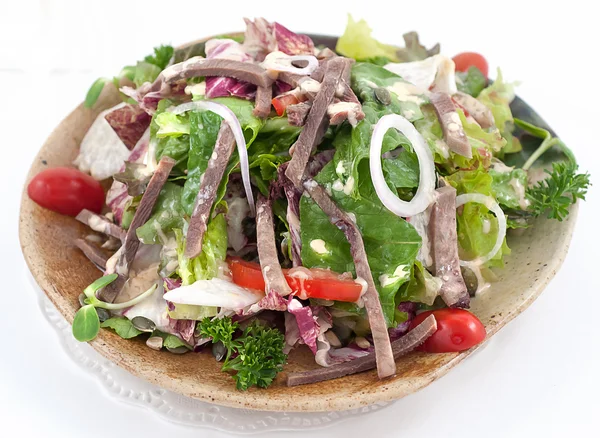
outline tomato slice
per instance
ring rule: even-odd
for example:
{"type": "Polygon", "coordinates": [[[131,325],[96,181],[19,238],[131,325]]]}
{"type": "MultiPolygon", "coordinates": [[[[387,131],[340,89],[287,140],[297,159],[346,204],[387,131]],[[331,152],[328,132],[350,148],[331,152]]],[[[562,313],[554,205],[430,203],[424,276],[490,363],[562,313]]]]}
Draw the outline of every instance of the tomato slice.
{"type": "Polygon", "coordinates": [[[50,168],[44,170],[35,176],[28,185],[28,195],[35,202],[43,207],[65,215],[76,216],[83,209],[87,209],[97,213],[101,212],[105,202],[104,190],[98,181],[94,180],[91,176],[73,168],[50,168]]]}
{"type": "Polygon", "coordinates": [[[455,66],[456,71],[467,72],[470,67],[473,66],[479,69],[485,77],[487,77],[489,68],[487,61],[481,54],[474,52],[464,52],[455,56],[453,59],[455,66]]]}
{"type": "MultiPolygon", "coordinates": [[[[362,286],[353,280],[325,269],[292,268],[288,270],[284,269],[284,275],[291,289],[302,299],[313,298],[351,302],[356,302],[360,297],[362,290],[362,286]]],[[[259,264],[245,261],[236,257],[226,259],[232,275],[233,282],[240,286],[251,289],[264,290],[265,284],[261,269],[259,264]]]]}
{"type": "Polygon", "coordinates": [[[419,324],[428,316],[433,314],[437,322],[438,327],[436,332],[425,341],[417,350],[433,353],[458,352],[466,350],[478,344],[484,340],[486,336],[485,327],[475,315],[463,309],[448,308],[438,310],[423,312],[416,316],[411,323],[410,330],[419,324]]]}
{"type": "Polygon", "coordinates": [[[299,103],[298,97],[291,93],[287,93],[289,94],[284,94],[276,97],[272,99],[272,104],[276,111],[278,116],[283,116],[286,110],[287,106],[299,103]]]}

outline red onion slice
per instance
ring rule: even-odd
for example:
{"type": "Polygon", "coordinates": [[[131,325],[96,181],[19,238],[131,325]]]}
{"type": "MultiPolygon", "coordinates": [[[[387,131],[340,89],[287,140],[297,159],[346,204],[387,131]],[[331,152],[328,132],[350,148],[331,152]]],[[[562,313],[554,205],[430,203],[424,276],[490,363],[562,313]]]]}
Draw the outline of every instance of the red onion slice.
{"type": "Polygon", "coordinates": [[[424,211],[434,199],[435,181],[435,168],[432,154],[423,137],[407,119],[397,114],[390,114],[382,117],[375,126],[371,139],[370,152],[370,170],[372,181],[378,196],[384,205],[395,214],[401,217],[408,217],[416,215],[424,211]],[[402,201],[388,186],[385,181],[382,168],[381,157],[383,139],[388,130],[394,128],[406,136],[411,143],[418,159],[420,170],[420,182],[415,196],[410,202],[402,201]]]}
{"type": "Polygon", "coordinates": [[[182,104],[176,107],[169,112],[178,115],[191,110],[205,110],[210,111],[222,117],[229,126],[234,135],[238,151],[242,178],[246,195],[250,208],[251,215],[255,216],[255,203],[250,180],[248,159],[246,142],[244,136],[242,128],[239,121],[235,115],[227,106],[213,102],[207,101],[195,101],[182,104]]]}

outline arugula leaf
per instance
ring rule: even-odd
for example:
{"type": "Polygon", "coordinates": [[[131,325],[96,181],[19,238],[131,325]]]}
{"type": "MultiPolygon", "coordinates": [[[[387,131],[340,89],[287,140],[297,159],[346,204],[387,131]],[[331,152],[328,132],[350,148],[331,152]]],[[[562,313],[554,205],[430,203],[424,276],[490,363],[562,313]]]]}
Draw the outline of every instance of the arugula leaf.
{"type": "Polygon", "coordinates": [[[400,62],[406,62],[419,61],[440,53],[440,47],[439,43],[435,45],[430,49],[428,49],[419,42],[419,37],[417,32],[412,31],[402,35],[406,46],[397,50],[397,55],[400,62]]]}
{"type": "Polygon", "coordinates": [[[562,221],[569,213],[569,207],[580,199],[584,199],[590,184],[588,173],[582,174],[577,174],[578,166],[570,160],[569,162],[553,163],[551,172],[547,168],[545,171],[549,176],[545,179],[537,183],[537,185],[527,189],[527,198],[531,201],[531,205],[529,209],[536,217],[548,212],[547,218],[562,221]]]}
{"type": "Polygon", "coordinates": [[[163,187],[156,202],[151,215],[144,225],[137,228],[136,233],[141,242],[145,244],[165,244],[163,236],[175,228],[182,228],[184,223],[184,212],[181,203],[181,196],[183,188],[171,182],[167,182],[163,187]]]}
{"type": "Polygon", "coordinates": [[[96,310],[94,306],[89,303],[78,310],[75,315],[72,326],[72,332],[75,339],[81,342],[88,342],[96,338],[100,329],[100,321],[96,310]]]}
{"type": "Polygon", "coordinates": [[[130,339],[135,337],[143,333],[143,332],[137,329],[128,318],[122,317],[112,317],[102,323],[101,326],[103,328],[110,328],[114,330],[117,335],[124,339],[130,339]]]}
{"type": "Polygon", "coordinates": [[[482,90],[485,89],[487,82],[487,78],[483,74],[477,67],[471,66],[467,72],[456,72],[456,83],[458,90],[474,97],[478,97],[482,90]]]}
{"type": "MultiPolygon", "coordinates": [[[[368,160],[359,165],[360,176],[357,189],[360,195],[355,199],[341,191],[332,190],[332,197],[343,210],[355,216],[357,224],[362,234],[369,263],[380,297],[384,314],[389,327],[394,324],[394,298],[400,286],[407,278],[382,287],[380,281],[382,275],[393,276],[398,266],[413,265],[421,243],[421,238],[410,224],[392,213],[383,206],[376,193],[369,176],[368,160]]],[[[329,219],[309,197],[302,197],[300,204],[302,251],[303,265],[309,268],[315,267],[328,268],[338,272],[355,272],[349,244],[342,231],[330,223],[329,219]],[[326,254],[316,253],[309,244],[313,239],[323,239],[327,250],[326,254]]],[[[328,163],[315,179],[329,189],[337,178],[333,163],[328,163]]]]}
{"type": "Polygon", "coordinates": [[[144,164],[126,161],[124,171],[118,173],[113,175],[113,179],[127,185],[127,193],[131,196],[135,197],[143,194],[149,181],[153,175],[147,171],[148,167],[144,164]]]}

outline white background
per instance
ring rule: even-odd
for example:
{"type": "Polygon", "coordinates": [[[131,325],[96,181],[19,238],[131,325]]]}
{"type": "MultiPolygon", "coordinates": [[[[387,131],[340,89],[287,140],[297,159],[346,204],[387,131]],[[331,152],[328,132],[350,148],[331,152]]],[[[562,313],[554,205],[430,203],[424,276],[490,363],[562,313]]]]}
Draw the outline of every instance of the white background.
{"type": "Polygon", "coordinates": [[[311,436],[478,437],[597,436],[600,432],[600,346],[596,319],[600,305],[598,218],[600,214],[600,124],[597,45],[600,41],[600,33],[593,1],[550,2],[500,1],[381,1],[369,0],[341,2],[282,0],[276,2],[198,1],[0,1],[0,125],[2,213],[0,217],[2,280],[0,330],[0,436],[83,437],[176,437],[224,436],[207,430],[195,430],[166,423],[142,410],[116,403],[102,392],[98,384],[69,360],[61,350],[56,335],[43,318],[28,280],[17,237],[18,207],[25,174],[38,149],[56,124],[83,99],[89,85],[99,76],[112,76],[123,66],[141,58],[160,42],[178,44],[204,36],[243,28],[242,16],[261,16],[282,22],[292,30],[336,34],[343,32],[347,11],[368,20],[380,40],[400,44],[402,32],[417,29],[428,46],[440,40],[445,55],[467,50],[485,53],[492,67],[502,65],[506,79],[523,81],[517,92],[536,109],[575,151],[583,169],[591,171],[595,185],[581,207],[575,237],[563,268],[541,297],[521,316],[501,331],[485,348],[436,383],[382,411],[317,432],[311,436]]]}

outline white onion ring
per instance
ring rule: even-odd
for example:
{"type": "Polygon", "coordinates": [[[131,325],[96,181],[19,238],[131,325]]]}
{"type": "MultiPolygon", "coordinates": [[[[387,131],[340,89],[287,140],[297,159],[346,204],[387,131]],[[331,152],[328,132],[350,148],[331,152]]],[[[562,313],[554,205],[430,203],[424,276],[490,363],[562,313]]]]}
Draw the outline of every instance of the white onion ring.
{"type": "Polygon", "coordinates": [[[469,261],[460,260],[460,266],[470,266],[472,265],[479,266],[491,260],[498,252],[501,248],[505,239],[507,226],[505,214],[496,201],[492,197],[476,193],[468,193],[456,197],[456,209],[469,202],[479,203],[485,206],[496,215],[498,223],[498,234],[496,242],[491,251],[485,255],[469,261]]]}
{"type": "Polygon", "coordinates": [[[244,136],[242,128],[239,121],[233,112],[226,106],[215,102],[205,101],[201,100],[182,104],[169,111],[174,114],[178,115],[191,110],[208,110],[222,117],[229,126],[233,133],[236,143],[238,152],[243,183],[250,209],[251,215],[255,216],[255,204],[252,192],[249,171],[249,167],[246,142],[244,136]]]}
{"type": "Polygon", "coordinates": [[[296,55],[292,56],[273,57],[270,59],[266,59],[262,64],[265,69],[269,71],[280,72],[287,72],[302,75],[310,75],[319,67],[319,63],[316,57],[311,55],[296,55]],[[304,67],[300,68],[292,65],[293,61],[306,61],[308,64],[304,67]]]}
{"type": "Polygon", "coordinates": [[[384,206],[400,217],[409,217],[423,212],[431,203],[434,199],[435,185],[435,171],[433,157],[431,152],[423,137],[407,119],[397,114],[390,114],[382,117],[375,126],[371,139],[370,150],[370,168],[371,178],[377,194],[384,206]],[[382,144],[384,136],[390,128],[395,128],[407,137],[411,143],[418,159],[420,171],[420,181],[415,197],[409,202],[403,201],[387,186],[383,173],[381,159],[382,144]]]}

